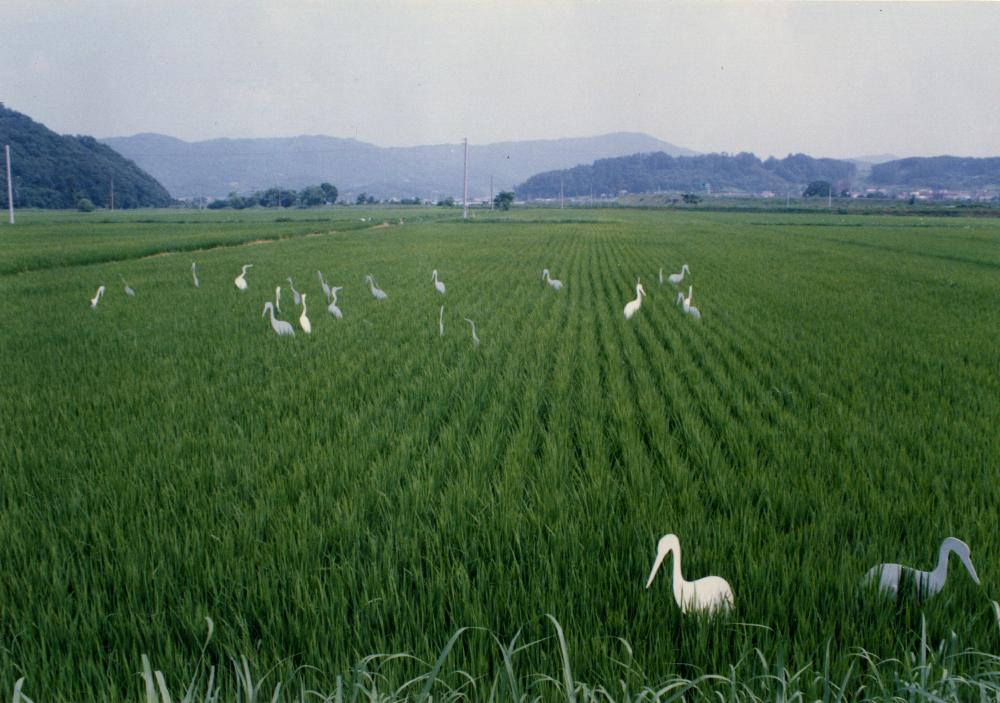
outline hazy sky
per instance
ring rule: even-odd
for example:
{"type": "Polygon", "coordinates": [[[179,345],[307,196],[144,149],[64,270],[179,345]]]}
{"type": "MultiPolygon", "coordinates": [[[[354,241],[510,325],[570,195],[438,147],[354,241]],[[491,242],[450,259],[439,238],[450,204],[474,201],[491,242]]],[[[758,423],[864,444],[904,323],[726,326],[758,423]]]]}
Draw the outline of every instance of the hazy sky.
{"type": "Polygon", "coordinates": [[[484,142],[641,131],[698,151],[752,151],[762,156],[801,151],[826,157],[871,154],[1000,156],[1000,3],[719,3],[499,1],[348,2],[285,0],[227,2],[147,0],[2,0],[0,7],[0,101],[60,132],[108,137],[155,131],[189,140],[317,134],[357,138],[384,146],[469,141],[484,142]]]}

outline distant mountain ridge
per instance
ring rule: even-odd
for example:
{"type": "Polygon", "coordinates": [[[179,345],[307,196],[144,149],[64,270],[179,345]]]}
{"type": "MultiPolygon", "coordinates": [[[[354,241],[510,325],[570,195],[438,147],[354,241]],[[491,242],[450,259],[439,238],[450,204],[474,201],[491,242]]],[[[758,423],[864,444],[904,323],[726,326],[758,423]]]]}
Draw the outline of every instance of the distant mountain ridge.
{"type": "MultiPolygon", "coordinates": [[[[12,176],[14,187],[14,203],[16,207],[74,208],[83,197],[97,206],[106,206],[110,203],[112,181],[114,189],[114,204],[116,208],[159,207],[170,205],[173,199],[160,183],[111,148],[88,136],[59,135],[26,115],[7,108],[0,102],[0,144],[9,144],[11,148],[12,176]]],[[[5,186],[0,191],[0,204],[7,207],[7,190],[5,186]]]]}
{"type": "Polygon", "coordinates": [[[516,187],[518,197],[525,199],[558,197],[560,192],[569,197],[595,195],[614,196],[621,192],[644,193],[661,191],[758,193],[770,191],[778,195],[795,190],[814,180],[826,180],[844,188],[858,170],[852,162],[832,159],[818,159],[802,154],[790,155],[783,159],[769,158],[763,162],[750,152],[733,155],[717,154],[675,157],[659,152],[598,160],[591,164],[537,174],[516,187]]]}
{"type": "MultiPolygon", "coordinates": [[[[323,136],[303,136],[287,138],[225,139],[189,142],[163,135],[149,133],[100,140],[154,175],[177,199],[201,196],[223,197],[232,192],[247,193],[275,186],[294,189],[325,181],[335,184],[345,198],[364,191],[379,198],[408,197],[435,198],[462,194],[463,150],[461,143],[408,147],[381,147],[352,139],[323,136]]],[[[540,171],[568,167],[606,157],[657,150],[676,155],[690,155],[696,153],[641,133],[621,132],[592,137],[503,142],[469,146],[469,191],[472,198],[488,196],[492,175],[494,191],[508,188],[540,171]]]]}

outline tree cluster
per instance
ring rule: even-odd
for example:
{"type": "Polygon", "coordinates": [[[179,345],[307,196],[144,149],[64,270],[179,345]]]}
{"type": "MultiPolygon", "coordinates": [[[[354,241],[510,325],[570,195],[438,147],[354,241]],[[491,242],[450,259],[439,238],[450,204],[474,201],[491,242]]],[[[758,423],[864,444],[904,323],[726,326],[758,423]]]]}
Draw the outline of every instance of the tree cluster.
{"type": "Polygon", "coordinates": [[[248,195],[242,195],[235,193],[230,193],[226,199],[215,200],[207,205],[211,209],[221,209],[225,208],[242,209],[258,206],[270,208],[279,207],[285,208],[296,206],[305,208],[337,203],[338,191],[334,185],[325,182],[318,185],[309,186],[299,191],[274,187],[248,195]]]}

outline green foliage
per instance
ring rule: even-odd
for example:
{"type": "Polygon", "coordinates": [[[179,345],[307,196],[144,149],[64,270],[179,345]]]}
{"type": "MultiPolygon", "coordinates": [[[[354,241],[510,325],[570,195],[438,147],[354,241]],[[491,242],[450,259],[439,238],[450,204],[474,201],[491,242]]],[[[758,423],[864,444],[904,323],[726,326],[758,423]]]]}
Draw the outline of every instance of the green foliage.
{"type": "MultiPolygon", "coordinates": [[[[170,195],[157,181],[109,147],[88,136],[60,136],[27,116],[0,106],[0,144],[10,144],[14,187],[15,207],[60,208],[75,208],[82,197],[104,208],[109,205],[112,178],[114,182],[114,201],[116,209],[167,206],[173,201],[170,195]]],[[[7,189],[0,187],[0,206],[7,208],[7,189]]]]}
{"type": "Polygon", "coordinates": [[[79,199],[76,204],[76,210],[83,212],[92,212],[95,208],[94,204],[87,198],[84,197],[79,199]]]}
{"type": "Polygon", "coordinates": [[[440,200],[436,204],[440,207],[455,207],[455,200],[453,196],[449,196],[445,198],[440,200]]]}
{"type": "Polygon", "coordinates": [[[819,180],[810,182],[803,192],[803,197],[827,197],[831,194],[832,184],[828,181],[819,180]]]}
{"type": "MultiPolygon", "coordinates": [[[[137,700],[150,680],[180,697],[191,676],[215,665],[224,700],[237,700],[236,686],[292,681],[333,696],[341,673],[343,700],[417,697],[432,670],[447,678],[430,691],[436,701],[449,694],[444,683],[486,701],[496,680],[498,700],[592,700],[582,681],[632,701],[648,686],[698,680],[713,699],[856,700],[881,689],[916,700],[915,684],[942,698],[974,664],[951,653],[952,630],[963,649],[997,653],[1000,639],[992,607],[1000,565],[1000,505],[993,497],[1000,452],[996,330],[1000,328],[1000,221],[988,219],[616,210],[514,210],[460,223],[449,210],[412,209],[404,226],[375,231],[296,209],[276,213],[257,208],[238,212],[109,213],[106,221],[75,213],[30,213],[0,238],[0,266],[40,269],[0,278],[5,393],[0,394],[0,682],[19,681],[33,700],[137,700]],[[857,587],[861,573],[882,560],[932,567],[943,535],[965,538],[984,585],[977,589],[954,561],[945,593],[922,604],[881,600],[857,587]],[[687,578],[720,574],[734,586],[736,613],[719,621],[680,615],[665,576],[643,589],[659,535],[680,534],[687,578]],[[289,275],[309,298],[314,334],[279,340],[261,316],[262,304],[289,275]],[[655,274],[689,262],[700,324],[683,316],[655,274]],[[323,309],[316,269],[341,290],[338,322],[323,309]],[[640,275],[650,295],[627,324],[621,311],[640,275]],[[361,281],[370,271],[391,297],[376,302],[361,281]],[[545,266],[567,285],[557,294],[539,280],[545,266]],[[247,262],[250,290],[238,292],[232,280],[247,262]],[[444,301],[429,280],[434,267],[449,287],[444,301]],[[86,302],[103,282],[109,291],[95,311],[86,302]],[[465,318],[475,319],[482,345],[473,348],[465,318]],[[204,646],[204,617],[214,621],[215,637],[204,646]],[[201,289],[191,286],[191,261],[197,260],[201,289]],[[440,666],[443,646],[467,626],[440,666]],[[445,303],[445,337],[436,326],[445,303]],[[121,275],[138,295],[124,296],[121,275]]],[[[375,222],[401,210],[371,211],[375,222]]]]}
{"type": "Polygon", "coordinates": [[[901,159],[874,165],[869,176],[869,182],[882,186],[902,186],[925,187],[943,189],[975,189],[988,187],[1000,188],[1000,157],[982,158],[940,156],[936,157],[917,157],[901,159]]]}
{"type": "Polygon", "coordinates": [[[510,209],[515,199],[515,193],[510,191],[502,191],[496,195],[494,199],[494,205],[497,209],[505,211],[510,209]]]}
{"type": "Polygon", "coordinates": [[[689,193],[684,193],[682,196],[683,202],[686,204],[697,204],[701,202],[701,197],[695,194],[689,193]]]}

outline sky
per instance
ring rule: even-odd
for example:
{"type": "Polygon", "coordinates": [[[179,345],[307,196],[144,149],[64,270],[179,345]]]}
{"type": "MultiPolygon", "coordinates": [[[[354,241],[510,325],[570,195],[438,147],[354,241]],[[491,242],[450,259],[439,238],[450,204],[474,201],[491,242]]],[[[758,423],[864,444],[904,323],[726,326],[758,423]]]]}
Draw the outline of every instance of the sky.
{"type": "Polygon", "coordinates": [[[422,1],[216,0],[4,0],[0,12],[0,101],[61,133],[88,134],[101,138],[153,131],[187,140],[315,134],[354,138],[384,146],[558,138],[636,130],[700,152],[753,152],[762,157],[804,152],[817,156],[848,157],[874,154],[1000,156],[1000,3],[682,2],[519,0],[422,1]]]}

